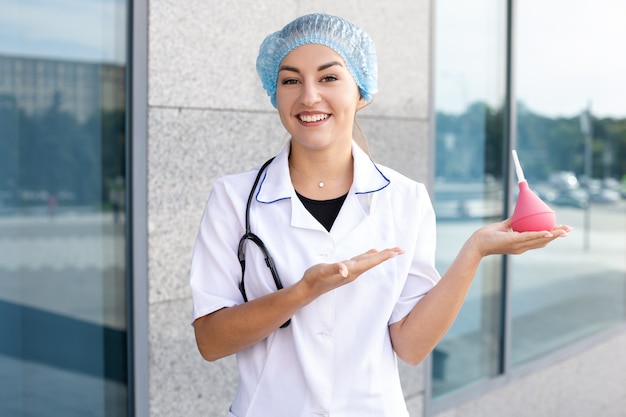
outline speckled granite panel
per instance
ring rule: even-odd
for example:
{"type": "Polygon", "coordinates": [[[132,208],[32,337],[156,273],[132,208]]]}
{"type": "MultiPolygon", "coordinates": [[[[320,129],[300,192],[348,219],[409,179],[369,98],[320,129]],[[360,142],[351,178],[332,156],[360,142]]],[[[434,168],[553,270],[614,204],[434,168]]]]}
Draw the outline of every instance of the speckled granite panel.
{"type": "Polygon", "coordinates": [[[180,416],[191,417],[224,416],[234,396],[237,380],[236,364],[233,356],[212,363],[206,362],[200,355],[196,346],[192,327],[189,322],[190,300],[177,300],[150,305],[150,417],[169,417],[180,416]]]}
{"type": "MultiPolygon", "coordinates": [[[[410,411],[415,409],[418,404],[421,410],[423,406],[424,376],[424,365],[412,366],[405,363],[398,359],[398,364],[401,382],[405,399],[406,399],[407,405],[410,411]]],[[[411,416],[418,415],[411,411],[411,416]]]]}
{"type": "Polygon", "coordinates": [[[431,156],[432,146],[429,136],[429,128],[426,121],[407,119],[375,118],[360,118],[359,123],[367,138],[370,148],[372,157],[375,161],[388,166],[419,182],[429,185],[432,175],[433,164],[431,156]]]}
{"type": "Polygon", "coordinates": [[[285,21],[295,16],[296,1],[283,0],[208,2],[201,0],[150,0],[149,45],[149,102],[151,106],[177,106],[222,109],[267,109],[271,108],[255,72],[255,61],[259,46],[265,35],[281,25],[285,21]]]}
{"type": "Polygon", "coordinates": [[[149,200],[148,207],[149,296],[150,303],[189,296],[188,277],[192,249],[202,213],[213,182],[217,176],[245,170],[260,164],[280,149],[287,137],[275,113],[252,113],[167,109],[151,108],[149,116],[148,168],[149,172],[148,191],[149,200]]]}

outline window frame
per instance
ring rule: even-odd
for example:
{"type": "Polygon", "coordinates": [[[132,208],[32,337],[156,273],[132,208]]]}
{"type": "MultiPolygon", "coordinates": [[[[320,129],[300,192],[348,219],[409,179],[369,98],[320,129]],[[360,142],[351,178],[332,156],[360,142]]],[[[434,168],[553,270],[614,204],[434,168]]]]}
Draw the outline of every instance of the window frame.
{"type": "Polygon", "coordinates": [[[129,380],[128,385],[128,415],[132,417],[149,417],[149,355],[148,328],[149,324],[148,271],[147,182],[148,92],[148,0],[128,0],[128,26],[127,89],[127,139],[126,143],[128,183],[126,199],[129,203],[127,207],[127,218],[131,220],[127,226],[127,267],[128,333],[129,380]]]}
{"type": "MultiPolygon", "coordinates": [[[[510,256],[503,255],[501,275],[501,310],[503,314],[501,320],[501,344],[499,362],[500,374],[493,378],[477,382],[472,385],[447,394],[436,400],[432,398],[432,353],[424,360],[424,416],[432,416],[488,393],[494,390],[581,353],[626,331],[626,321],[620,324],[600,331],[524,364],[511,367],[512,330],[512,317],[511,313],[512,291],[510,283],[510,256]]],[[[512,213],[514,205],[514,195],[517,183],[510,156],[517,143],[517,113],[515,85],[515,54],[516,12],[517,0],[507,0],[506,5],[505,31],[506,35],[504,72],[505,80],[505,102],[503,106],[503,145],[502,149],[503,167],[504,213],[512,213]]],[[[430,35],[431,53],[431,80],[434,74],[435,48],[434,40],[436,31],[435,25],[436,2],[432,2],[430,35]]],[[[431,143],[435,143],[435,131],[434,126],[436,114],[434,102],[434,82],[430,82],[430,95],[429,119],[431,124],[430,135],[431,143]]]]}

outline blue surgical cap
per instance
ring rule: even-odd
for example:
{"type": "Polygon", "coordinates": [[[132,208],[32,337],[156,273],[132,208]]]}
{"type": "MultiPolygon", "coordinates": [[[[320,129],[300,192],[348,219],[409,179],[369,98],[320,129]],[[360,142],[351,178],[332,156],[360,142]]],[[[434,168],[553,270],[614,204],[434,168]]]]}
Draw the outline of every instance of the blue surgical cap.
{"type": "Polygon", "coordinates": [[[298,18],[288,24],[281,30],[267,36],[261,44],[256,64],[256,68],[264,88],[269,96],[274,107],[277,107],[276,100],[276,94],[279,65],[288,53],[300,46],[308,44],[321,44],[329,47],[342,57],[354,79],[364,100],[368,103],[377,91],[377,79],[378,75],[376,54],[374,44],[366,32],[349,22],[339,17],[325,14],[309,14],[298,18]]]}

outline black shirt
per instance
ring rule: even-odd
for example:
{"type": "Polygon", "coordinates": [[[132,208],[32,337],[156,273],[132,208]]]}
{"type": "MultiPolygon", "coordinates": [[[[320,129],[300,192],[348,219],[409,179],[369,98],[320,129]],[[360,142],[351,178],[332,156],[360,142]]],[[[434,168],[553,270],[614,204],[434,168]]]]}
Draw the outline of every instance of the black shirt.
{"type": "Polygon", "coordinates": [[[334,199],[326,200],[315,200],[309,199],[296,192],[296,193],[300,200],[308,211],[329,231],[332,227],[347,196],[347,194],[334,199]]]}

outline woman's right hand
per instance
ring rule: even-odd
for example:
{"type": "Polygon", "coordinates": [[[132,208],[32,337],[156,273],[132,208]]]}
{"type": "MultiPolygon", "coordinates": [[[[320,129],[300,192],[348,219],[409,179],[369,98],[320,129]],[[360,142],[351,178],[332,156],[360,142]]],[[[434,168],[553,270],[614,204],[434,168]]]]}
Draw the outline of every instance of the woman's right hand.
{"type": "Polygon", "coordinates": [[[401,248],[391,248],[380,251],[371,250],[345,261],[329,264],[317,264],[306,270],[302,279],[295,284],[242,304],[218,310],[195,320],[194,325],[196,340],[200,352],[206,360],[212,361],[240,351],[258,342],[277,329],[300,309],[325,293],[355,280],[364,272],[402,253],[401,248]]]}
{"type": "Polygon", "coordinates": [[[379,251],[374,249],[358,255],[348,260],[336,263],[323,263],[315,265],[306,270],[302,279],[299,284],[305,286],[313,299],[327,292],[356,280],[360,275],[378,265],[404,252],[401,248],[396,247],[379,251]]]}

